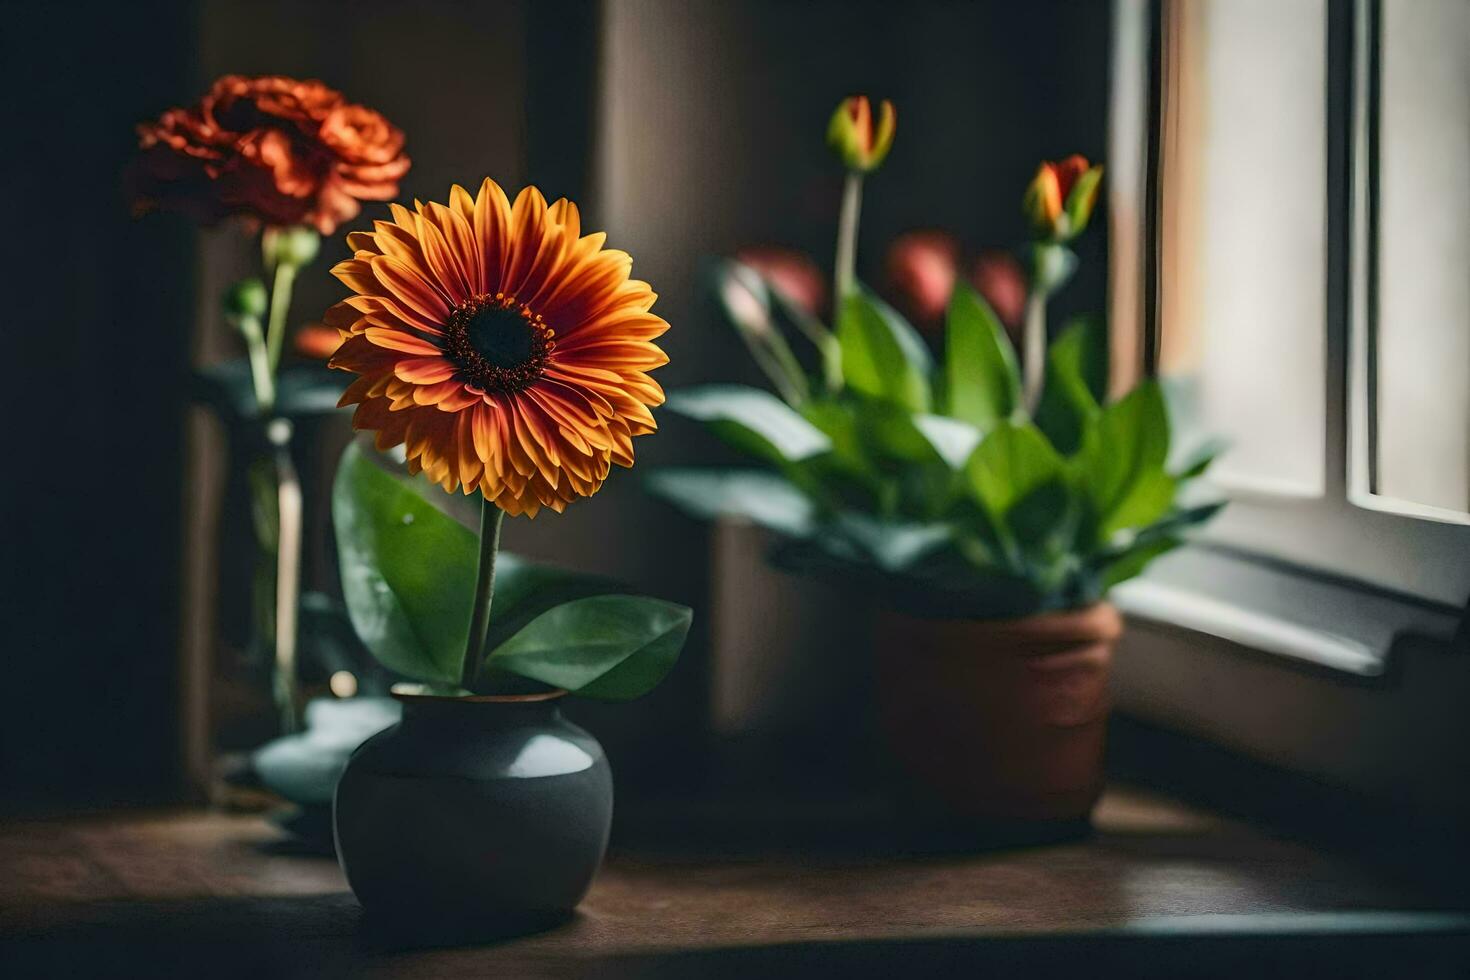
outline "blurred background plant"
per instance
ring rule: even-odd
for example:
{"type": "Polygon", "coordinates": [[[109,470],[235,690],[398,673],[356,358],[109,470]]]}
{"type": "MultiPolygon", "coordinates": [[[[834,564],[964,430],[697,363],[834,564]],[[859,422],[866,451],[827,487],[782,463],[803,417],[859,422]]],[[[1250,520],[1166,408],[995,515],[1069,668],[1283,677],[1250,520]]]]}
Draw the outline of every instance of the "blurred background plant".
{"type": "Polygon", "coordinates": [[[320,237],[360,213],[360,201],[391,199],[411,163],[403,153],[404,135],[375,110],[352,103],[323,83],[276,76],[226,75],[218,79],[195,105],[167,110],[155,120],[138,126],[139,152],[125,178],[134,212],[175,211],[208,226],[227,222],[237,233],[258,237],[263,277],[250,276],[228,285],[221,299],[222,316],[242,340],[246,357],[201,368],[196,374],[196,392],[215,409],[234,438],[249,487],[251,522],[257,547],[251,586],[251,629],[243,653],[248,667],[268,669],[279,733],[296,732],[301,720],[297,649],[304,631],[311,629],[331,674],[357,664],[357,651],[340,641],[340,606],[317,594],[303,622],[300,581],[305,512],[301,482],[290,450],[298,421],[334,411],[344,384],[320,362],[335,350],[335,332],[314,324],[297,333],[293,348],[306,362],[282,367],[290,325],[291,296],[299,273],[318,257],[320,237]]]}
{"type": "Polygon", "coordinates": [[[914,614],[949,617],[1010,617],[1089,604],[1181,542],[1183,532],[1211,517],[1221,506],[1192,489],[1213,458],[1213,447],[1171,452],[1169,414],[1160,385],[1152,379],[1110,399],[1107,331],[1098,316],[1073,317],[1048,343],[1047,300],[1068,282],[1079,263],[1070,245],[1088,226],[1103,171],[1079,156],[1041,165],[1022,201],[1033,235],[1024,251],[1031,274],[1006,252],[982,251],[963,277],[963,250],[953,235],[933,230],[909,232],[893,242],[884,265],[896,302],[943,341],[934,343],[852,274],[863,185],[892,145],[897,116],[886,101],[876,115],[862,96],[839,104],[829,128],[829,143],[846,168],[834,272],[835,327],[825,324],[813,262],[770,247],[710,263],[708,275],[723,312],[775,390],[717,383],[671,393],[669,410],[695,420],[757,466],[738,469],[665,469],[650,480],[654,492],[698,517],[739,516],[780,533],[777,563],[875,587],[892,606],[914,614]]]}

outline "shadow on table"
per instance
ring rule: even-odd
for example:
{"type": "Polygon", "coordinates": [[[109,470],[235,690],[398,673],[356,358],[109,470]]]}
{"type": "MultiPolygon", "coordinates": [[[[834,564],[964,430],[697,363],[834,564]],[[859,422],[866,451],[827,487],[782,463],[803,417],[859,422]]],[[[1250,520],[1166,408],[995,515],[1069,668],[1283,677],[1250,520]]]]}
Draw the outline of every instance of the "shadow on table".
{"type": "MultiPolygon", "coordinates": [[[[303,897],[223,898],[177,902],[106,903],[54,911],[65,918],[0,927],[0,977],[252,977],[271,980],[296,977],[415,977],[598,978],[602,980],[685,978],[817,977],[878,978],[939,976],[1114,977],[1461,977],[1470,963],[1470,920],[1463,916],[1410,913],[1352,913],[1299,916],[1181,916],[1144,927],[1062,934],[794,943],[662,953],[607,955],[577,942],[575,925],[525,942],[480,942],[449,947],[409,949],[394,941],[392,930],[364,916],[350,894],[303,897]]],[[[455,938],[417,935],[415,945],[455,938]]]]}

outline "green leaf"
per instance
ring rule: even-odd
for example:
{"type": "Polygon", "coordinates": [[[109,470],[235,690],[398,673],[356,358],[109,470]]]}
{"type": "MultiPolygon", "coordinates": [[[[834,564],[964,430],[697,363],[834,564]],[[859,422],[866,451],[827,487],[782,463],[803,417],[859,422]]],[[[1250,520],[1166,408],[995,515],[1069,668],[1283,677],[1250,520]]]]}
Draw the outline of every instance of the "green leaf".
{"type": "Polygon", "coordinates": [[[867,466],[862,433],[858,420],[856,407],[847,400],[827,399],[815,399],[802,406],[802,415],[830,439],[832,446],[832,455],[849,468],[861,469],[867,466]]]}
{"type": "Polygon", "coordinates": [[[1176,485],[1164,470],[1169,444],[1169,425],[1163,397],[1157,382],[1151,378],[1102,412],[1096,423],[1087,430],[1079,460],[1081,477],[1090,500],[1100,540],[1105,540],[1122,528],[1146,525],[1164,514],[1171,504],[1176,485]]]}
{"type": "Polygon", "coordinates": [[[1225,441],[1216,439],[1208,441],[1183,454],[1183,458],[1177,463],[1178,471],[1174,474],[1178,480],[1183,481],[1197,478],[1203,475],[1208,468],[1227,448],[1225,441]]]}
{"type": "Polygon", "coordinates": [[[1178,489],[1177,480],[1162,471],[1154,471],[1142,475],[1103,523],[1101,529],[1104,535],[1111,535],[1123,529],[1140,528],[1158,520],[1169,511],[1178,489]]]}
{"type": "Polygon", "coordinates": [[[1036,416],[1037,423],[1061,453],[1069,455],[1080,449],[1085,431],[1097,418],[1106,394],[1109,366],[1106,328],[1099,317],[1078,317],[1071,321],[1048,349],[1045,385],[1036,416]]]}
{"type": "MultiPolygon", "coordinates": [[[[333,490],[333,513],[344,597],[352,625],[362,643],[386,668],[435,686],[458,688],[477,571],[478,545],[473,533],[430,503],[409,480],[402,479],[378,466],[353,442],[342,457],[333,490]]],[[[496,582],[486,646],[488,650],[549,608],[572,599],[617,591],[621,586],[609,579],[531,562],[503,551],[497,558],[496,582]]]]}
{"type": "Polygon", "coordinates": [[[340,462],[333,488],[333,514],[344,597],[352,623],[364,645],[390,670],[424,682],[457,684],[466,641],[478,559],[475,534],[442,513],[405,483],[373,463],[354,443],[349,445],[340,462]]]}
{"type": "Polygon", "coordinates": [[[944,459],[931,441],[916,425],[917,415],[891,402],[868,398],[854,398],[850,403],[859,439],[868,452],[865,456],[871,465],[881,462],[909,464],[913,463],[941,465],[944,459]]]}
{"type": "Polygon", "coordinates": [[[1069,536],[1067,532],[1075,525],[1075,507],[1071,492],[1065,480],[1058,478],[1045,483],[1028,493],[1015,503],[1006,516],[1006,521],[1016,540],[1025,548],[1045,551],[1054,556],[1059,552],[1069,536]]]}
{"type": "Polygon", "coordinates": [[[1176,548],[1183,543],[1181,539],[1170,535],[1136,544],[1103,565],[1100,570],[1100,581],[1103,592],[1122,582],[1141,574],[1154,559],[1176,548]]]}
{"type": "Polygon", "coordinates": [[[1102,167],[1092,167],[1083,173],[1076,181],[1065,203],[1065,209],[1068,216],[1068,230],[1070,238],[1080,235],[1085,229],[1093,212],[1097,194],[1097,188],[1102,176],[1102,167]]]}
{"type": "Polygon", "coordinates": [[[1020,403],[1021,381],[1014,349],[999,320],[984,299],[971,287],[961,284],[954,290],[947,316],[945,363],[945,393],[947,414],[983,429],[1010,416],[1020,403]]]}
{"type": "Polygon", "coordinates": [[[1001,422],[988,434],[966,464],[966,473],[973,493],[991,515],[1002,520],[1017,502],[1042,486],[1061,477],[1064,467],[1064,462],[1042,433],[1029,423],[1001,422]]]}
{"type": "Polygon", "coordinates": [[[952,529],[944,524],[885,520],[854,512],[843,512],[834,519],[832,528],[839,536],[857,547],[862,555],[885,571],[895,572],[904,571],[954,538],[952,529]]]}
{"type": "Polygon", "coordinates": [[[797,537],[807,537],[813,530],[814,508],[811,500],[787,480],[776,474],[757,470],[717,470],[680,468],[655,471],[647,480],[649,490],[693,516],[708,520],[723,516],[741,517],[782,534],[797,537]]]}
{"type": "Polygon", "coordinates": [[[491,616],[484,649],[492,649],[544,611],[570,600],[624,591],[622,584],[608,577],[574,571],[542,563],[532,562],[512,553],[501,551],[497,557],[495,585],[492,601],[491,616]]]}
{"type": "Polygon", "coordinates": [[[842,372],[847,385],[864,394],[891,401],[912,411],[929,411],[931,398],[929,376],[932,371],[932,359],[922,340],[899,314],[864,289],[849,294],[843,303],[837,326],[837,336],[842,349],[842,372]]]}
{"type": "Polygon", "coordinates": [[[1226,502],[1222,500],[1215,500],[1188,507],[1174,509],[1156,521],[1138,529],[1126,546],[1130,547],[1139,543],[1158,539],[1164,537],[1177,537],[1190,528],[1204,523],[1211,519],[1225,507],[1226,502]]]}
{"type": "Polygon", "coordinates": [[[627,595],[604,595],[573,600],[544,611],[489,653],[484,665],[490,670],[506,672],[588,697],[609,700],[630,700],[650,691],[672,668],[692,623],[692,611],[686,607],[652,598],[627,595]]]}
{"type": "Polygon", "coordinates": [[[720,438],[738,451],[777,463],[796,462],[830,451],[833,446],[827,436],[799,413],[776,397],[761,389],[735,385],[709,385],[671,393],[666,404],[667,409],[704,423],[720,438]]]}
{"type": "Polygon", "coordinates": [[[938,456],[954,470],[962,469],[981,441],[982,432],[970,423],[943,416],[924,414],[912,415],[913,426],[924,436],[938,456]]]}

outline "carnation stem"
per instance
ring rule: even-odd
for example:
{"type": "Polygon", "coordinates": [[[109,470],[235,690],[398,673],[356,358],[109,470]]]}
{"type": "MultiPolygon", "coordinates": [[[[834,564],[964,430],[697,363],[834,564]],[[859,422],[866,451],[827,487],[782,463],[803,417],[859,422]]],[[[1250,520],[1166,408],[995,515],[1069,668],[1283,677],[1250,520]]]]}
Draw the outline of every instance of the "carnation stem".
{"type": "Polygon", "coordinates": [[[1043,389],[1047,337],[1046,322],[1046,291],[1036,287],[1028,299],[1023,340],[1023,368],[1024,374],[1023,393],[1024,403],[1028,413],[1034,415],[1043,389]]]}
{"type": "Polygon", "coordinates": [[[475,596],[465,654],[462,662],[460,687],[471,691],[479,673],[480,660],[488,630],[494,587],[496,561],[504,512],[488,498],[482,496],[482,505],[479,560],[475,596]]]}
{"type": "Polygon", "coordinates": [[[282,352],[294,280],[298,267],[290,262],[280,261],[275,265],[266,338],[268,365],[271,378],[275,378],[282,352]]]}
{"type": "Polygon", "coordinates": [[[834,321],[839,321],[845,299],[854,288],[856,243],[861,207],[863,175],[851,170],[846,176],[840,212],[835,261],[834,286],[834,321]]]}

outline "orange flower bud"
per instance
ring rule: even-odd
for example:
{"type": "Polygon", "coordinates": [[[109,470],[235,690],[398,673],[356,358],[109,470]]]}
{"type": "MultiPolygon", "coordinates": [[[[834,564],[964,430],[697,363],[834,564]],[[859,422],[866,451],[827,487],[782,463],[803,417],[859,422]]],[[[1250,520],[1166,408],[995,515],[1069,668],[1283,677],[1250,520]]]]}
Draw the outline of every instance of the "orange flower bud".
{"type": "Polygon", "coordinates": [[[1070,241],[1085,229],[1094,207],[1102,172],[1102,166],[1091,166],[1082,155],[1073,155],[1060,162],[1043,162],[1026,191],[1023,201],[1023,209],[1038,238],[1060,242],[1070,241]]]}
{"type": "Polygon", "coordinates": [[[875,126],[869,101],[866,96],[852,96],[842,101],[832,115],[827,134],[827,142],[851,172],[869,173],[881,166],[891,147],[896,131],[896,112],[890,100],[883,100],[880,105],[878,119],[875,126]]]}

